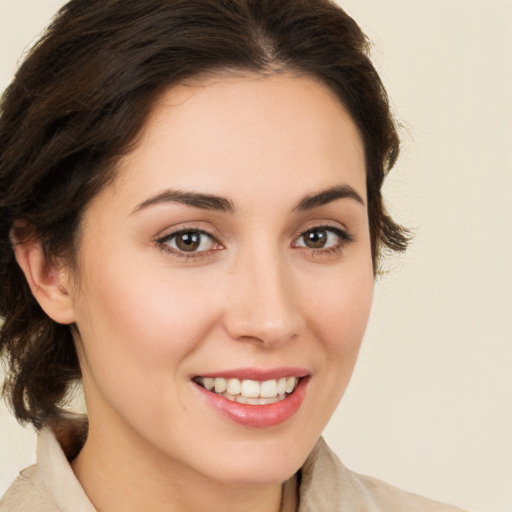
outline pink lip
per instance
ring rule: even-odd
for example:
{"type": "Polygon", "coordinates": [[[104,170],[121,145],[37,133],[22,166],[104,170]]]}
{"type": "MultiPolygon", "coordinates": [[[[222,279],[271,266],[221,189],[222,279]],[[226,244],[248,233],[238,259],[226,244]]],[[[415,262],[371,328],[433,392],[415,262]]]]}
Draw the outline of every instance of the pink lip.
{"type": "MultiPolygon", "coordinates": [[[[263,405],[249,405],[231,401],[225,398],[207,390],[196,384],[196,388],[207,402],[219,412],[223,415],[236,423],[246,426],[255,427],[267,427],[279,425],[292,417],[299,409],[305,397],[306,389],[310,379],[309,377],[305,377],[300,380],[298,385],[292,394],[288,395],[286,399],[271,404],[263,405]]],[[[236,372],[236,377],[229,371],[229,377],[234,378],[239,378],[240,373],[236,372]]],[[[267,380],[266,376],[262,379],[258,378],[253,380],[267,380]]],[[[296,373],[289,373],[285,375],[296,375],[296,373]]],[[[216,376],[226,378],[222,375],[216,374],[216,376]]],[[[253,378],[255,373],[250,373],[253,378]]]]}
{"type": "Polygon", "coordinates": [[[292,367],[278,367],[280,368],[267,369],[245,368],[234,369],[225,371],[213,372],[198,375],[198,377],[214,378],[218,377],[227,379],[232,378],[236,378],[242,380],[255,380],[262,381],[274,379],[279,379],[283,377],[288,377],[292,376],[299,377],[303,377],[308,376],[310,372],[304,368],[292,367]]]}

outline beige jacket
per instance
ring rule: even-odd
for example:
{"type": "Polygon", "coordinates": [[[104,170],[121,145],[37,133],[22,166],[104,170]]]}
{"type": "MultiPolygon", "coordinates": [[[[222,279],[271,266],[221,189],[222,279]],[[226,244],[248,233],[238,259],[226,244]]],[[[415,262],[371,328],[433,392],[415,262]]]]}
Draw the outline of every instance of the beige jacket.
{"type": "MultiPolygon", "coordinates": [[[[299,502],[298,512],[461,512],[460,509],[411,494],[384,483],[374,478],[357,474],[347,469],[327,446],[323,439],[320,439],[300,471],[299,502]]],[[[37,453],[37,464],[26,468],[8,490],[0,502],[0,512],[96,512],[94,508],[74,474],[65,454],[51,429],[43,429],[39,435],[37,453]]],[[[290,508],[284,503],[283,510],[290,508]]]]}

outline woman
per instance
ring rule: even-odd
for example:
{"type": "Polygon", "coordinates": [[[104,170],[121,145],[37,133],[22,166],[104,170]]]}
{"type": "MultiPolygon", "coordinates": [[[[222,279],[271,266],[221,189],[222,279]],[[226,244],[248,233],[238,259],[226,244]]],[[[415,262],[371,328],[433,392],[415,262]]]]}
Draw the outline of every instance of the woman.
{"type": "Polygon", "coordinates": [[[382,248],[403,251],[408,241],[402,229],[385,213],[380,192],[384,177],[398,156],[398,140],[382,84],[367,56],[367,40],[352,19],[328,0],[148,0],[73,0],[65,6],[25,62],[3,99],[0,135],[2,349],[12,366],[5,390],[18,419],[41,429],[37,465],[25,470],[4,497],[0,510],[264,510],[455,510],[348,471],[318,438],[348,385],[370,311],[374,277],[382,248]],[[80,377],[83,382],[89,421],[66,414],[62,406],[71,383],[80,377]]]}

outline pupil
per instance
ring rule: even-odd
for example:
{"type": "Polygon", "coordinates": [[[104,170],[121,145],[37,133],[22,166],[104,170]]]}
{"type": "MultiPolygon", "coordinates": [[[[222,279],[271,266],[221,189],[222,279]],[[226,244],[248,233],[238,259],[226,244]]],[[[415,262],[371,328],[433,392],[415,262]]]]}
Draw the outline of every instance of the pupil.
{"type": "Polygon", "coordinates": [[[322,248],[325,244],[327,240],[327,234],[325,230],[317,230],[309,232],[306,236],[305,242],[307,247],[314,248],[322,248]]]}
{"type": "Polygon", "coordinates": [[[188,251],[194,251],[199,247],[200,243],[200,234],[195,232],[186,232],[177,236],[176,244],[181,250],[188,251]]]}

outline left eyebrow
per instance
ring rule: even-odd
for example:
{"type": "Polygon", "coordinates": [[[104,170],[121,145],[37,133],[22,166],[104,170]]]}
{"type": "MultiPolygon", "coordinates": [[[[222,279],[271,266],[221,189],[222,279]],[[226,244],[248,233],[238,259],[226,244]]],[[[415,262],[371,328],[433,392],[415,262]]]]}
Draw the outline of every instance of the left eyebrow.
{"type": "Polygon", "coordinates": [[[299,212],[313,209],[322,206],[339,199],[351,198],[364,206],[365,203],[361,196],[349,185],[339,185],[305,197],[298,203],[294,210],[299,212]]]}
{"type": "Polygon", "coordinates": [[[134,213],[155,205],[163,203],[175,203],[206,210],[234,213],[235,209],[233,202],[229,199],[219,196],[188,191],[173,190],[169,189],[150,198],[144,201],[135,208],[133,212],[134,213]]]}

